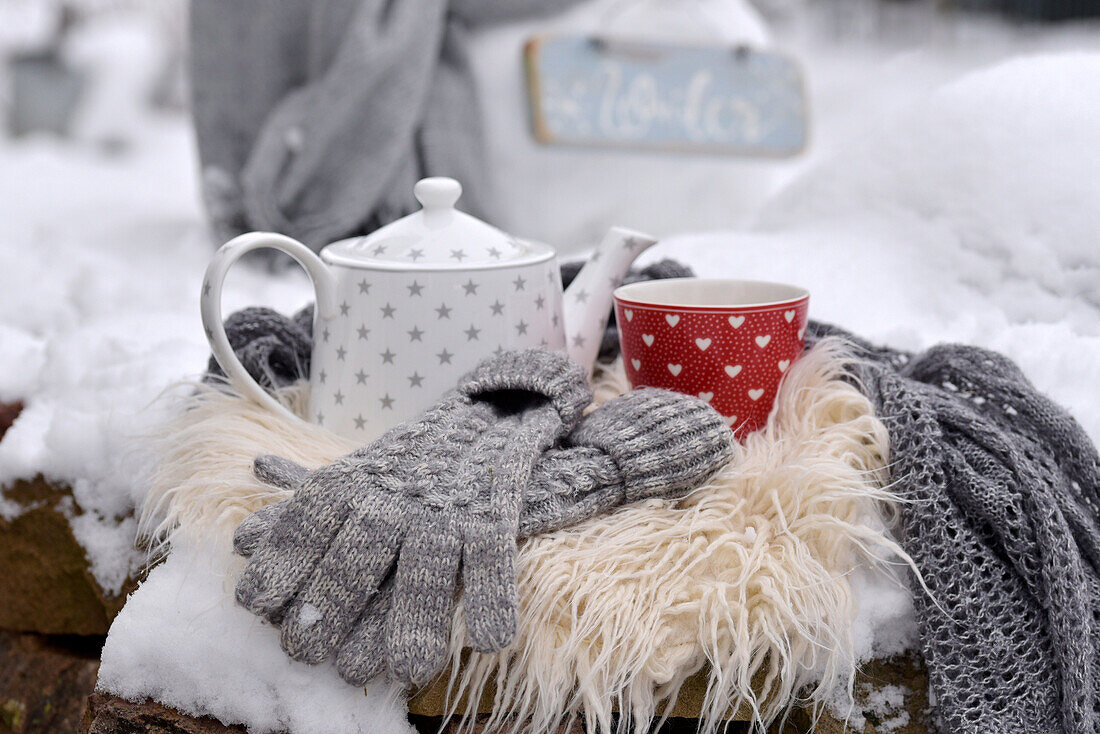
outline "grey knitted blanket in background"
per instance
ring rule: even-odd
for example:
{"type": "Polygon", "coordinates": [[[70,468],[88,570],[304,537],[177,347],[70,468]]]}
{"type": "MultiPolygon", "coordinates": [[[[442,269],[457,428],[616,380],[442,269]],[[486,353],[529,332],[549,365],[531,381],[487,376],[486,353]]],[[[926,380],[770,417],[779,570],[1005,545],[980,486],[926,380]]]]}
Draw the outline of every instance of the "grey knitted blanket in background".
{"type": "Polygon", "coordinates": [[[857,378],[890,433],[893,491],[908,502],[901,509],[898,540],[915,561],[935,600],[915,589],[924,656],[941,731],[954,733],[1063,732],[1067,734],[1094,734],[1100,730],[1100,458],[1089,436],[1066,411],[1036,390],[1015,364],[1000,354],[974,347],[942,344],[917,355],[875,346],[835,327],[811,323],[809,341],[836,334],[850,340],[863,361],[857,378]]]}
{"type": "Polygon", "coordinates": [[[215,237],[220,241],[249,230],[277,231],[299,239],[316,249],[339,238],[369,231],[415,209],[412,185],[425,175],[448,175],[463,181],[463,209],[485,219],[486,181],[482,127],[467,46],[471,28],[556,12],[578,1],[574,0],[192,0],[190,25],[192,108],[203,174],[203,192],[215,237]]]}
{"type": "MultiPolygon", "coordinates": [[[[1100,733],[1100,458],[1090,438],[1067,412],[1037,391],[1015,365],[1002,355],[975,347],[943,345],[917,355],[875,346],[837,327],[811,322],[807,344],[829,335],[847,338],[862,361],[855,378],[890,431],[892,488],[903,500],[897,538],[915,561],[935,601],[915,587],[922,647],[941,731],[952,733],[1062,732],[1066,734],[1100,733]]],[[[256,378],[280,385],[308,374],[308,362],[283,375],[280,371],[310,349],[309,321],[301,314],[292,321],[282,316],[274,329],[254,312],[228,330],[235,349],[256,378]]]]}

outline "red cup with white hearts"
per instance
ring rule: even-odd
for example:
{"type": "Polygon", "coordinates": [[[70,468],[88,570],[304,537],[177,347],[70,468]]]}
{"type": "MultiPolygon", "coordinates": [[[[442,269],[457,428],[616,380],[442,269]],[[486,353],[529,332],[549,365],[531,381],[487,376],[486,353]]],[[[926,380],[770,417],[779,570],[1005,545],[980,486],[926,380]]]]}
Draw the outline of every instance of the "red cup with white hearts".
{"type": "Polygon", "coordinates": [[[763,426],[772,408],[782,380],[803,350],[808,313],[809,292],[791,285],[759,281],[680,278],[642,282],[616,288],[613,295],[626,376],[633,387],[652,386],[698,396],[724,416],[739,439],[763,426]]]}

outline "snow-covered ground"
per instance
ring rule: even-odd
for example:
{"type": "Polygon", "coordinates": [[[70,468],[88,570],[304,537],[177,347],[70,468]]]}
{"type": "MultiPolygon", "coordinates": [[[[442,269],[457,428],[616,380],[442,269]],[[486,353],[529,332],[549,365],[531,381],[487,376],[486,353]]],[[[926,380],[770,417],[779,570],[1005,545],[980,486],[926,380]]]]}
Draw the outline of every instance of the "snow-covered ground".
{"type": "MultiPolygon", "coordinates": [[[[1037,385],[1060,401],[1100,440],[1100,87],[1100,26],[1070,25],[1051,30],[1021,29],[988,19],[947,24],[908,3],[880,34],[836,30],[819,12],[773,31],[773,43],[803,58],[812,94],[814,141],[806,157],[786,162],[717,162],[669,155],[577,176],[567,185],[546,180],[573,154],[535,151],[512,132],[494,138],[492,157],[509,196],[500,199],[501,221],[520,235],[537,234],[576,252],[592,230],[642,217],[670,235],[646,257],[673,256],[690,262],[702,275],[790,280],[812,290],[811,314],[897,346],[919,348],[941,340],[965,341],[999,349],[1017,360],[1037,385]],[[644,208],[617,188],[615,172],[646,188],[644,208]],[[524,227],[524,191],[542,192],[537,217],[524,227]],[[731,211],[728,227],[717,214],[726,196],[731,211]]],[[[198,316],[199,285],[211,248],[200,219],[192,139],[185,117],[123,102],[125,117],[112,122],[108,97],[141,94],[153,82],[144,65],[125,61],[150,58],[148,40],[139,23],[85,40],[80,56],[115,75],[100,86],[99,116],[82,122],[73,141],[0,139],[0,401],[25,400],[27,408],[0,445],[0,483],[41,473],[70,485],[84,514],[72,517],[77,536],[88,548],[94,574],[106,589],[116,589],[141,560],[129,548],[135,527],[127,516],[143,494],[141,433],[161,415],[154,399],[173,383],[199,375],[209,354],[198,316]],[[101,146],[103,138],[125,138],[126,146],[101,146]]],[[[311,298],[308,280],[296,270],[273,277],[262,269],[240,267],[227,280],[225,310],[261,303],[289,312],[311,298]]],[[[890,641],[904,597],[867,616],[867,650],[890,641]]],[[[520,124],[519,97],[499,94],[484,102],[492,126],[520,124]]],[[[486,57],[501,53],[502,38],[524,35],[506,28],[483,40],[486,57]]],[[[187,578],[181,566],[159,570],[158,583],[187,578]]],[[[227,719],[249,720],[248,710],[222,710],[227,719]]],[[[0,513],[17,511],[0,496],[0,513]]],[[[483,58],[478,74],[492,74],[483,58]]]]}

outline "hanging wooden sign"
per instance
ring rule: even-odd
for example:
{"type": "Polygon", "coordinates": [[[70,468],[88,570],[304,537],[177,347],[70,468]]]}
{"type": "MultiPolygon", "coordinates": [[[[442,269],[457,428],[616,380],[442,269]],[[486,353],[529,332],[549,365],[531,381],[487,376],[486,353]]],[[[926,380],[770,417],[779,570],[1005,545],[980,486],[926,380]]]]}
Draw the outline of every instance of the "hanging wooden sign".
{"type": "Polygon", "coordinates": [[[631,41],[590,36],[543,35],[529,39],[524,50],[533,133],[541,143],[768,156],[791,156],[803,151],[808,138],[807,105],[801,69],[793,59],[774,51],[728,46],[698,46],[631,41]]]}

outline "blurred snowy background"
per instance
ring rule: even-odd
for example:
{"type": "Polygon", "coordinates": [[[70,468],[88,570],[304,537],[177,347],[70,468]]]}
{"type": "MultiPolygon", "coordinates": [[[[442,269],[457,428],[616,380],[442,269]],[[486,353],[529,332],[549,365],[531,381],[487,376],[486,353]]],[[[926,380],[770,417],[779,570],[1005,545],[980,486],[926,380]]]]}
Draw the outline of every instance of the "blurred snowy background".
{"type": "MultiPolygon", "coordinates": [[[[610,223],[652,230],[665,238],[649,257],[677,257],[702,274],[790,281],[812,290],[811,314],[896,345],[915,349],[942,340],[967,341],[1005,351],[1100,439],[1100,62],[1100,25],[1086,20],[1044,24],[922,0],[758,0],[598,0],[559,17],[481,31],[475,39],[475,69],[486,121],[495,223],[518,235],[542,239],[577,255],[610,223]],[[549,30],[602,31],[613,9],[617,32],[677,40],[705,37],[785,50],[802,63],[809,86],[812,140],[804,155],[784,160],[588,151],[539,147],[528,132],[520,60],[521,44],[532,33],[549,30]]],[[[0,12],[0,402],[22,400],[27,407],[0,445],[0,482],[41,473],[71,486],[83,513],[73,526],[92,554],[95,574],[107,589],[117,588],[130,568],[128,513],[143,489],[125,448],[158,415],[151,402],[170,384],[201,373],[209,351],[198,318],[199,283],[214,246],[203,217],[194,142],[187,111],[186,4],[180,0],[2,0],[0,12]]],[[[290,312],[312,298],[308,280],[295,269],[274,275],[258,267],[235,269],[227,284],[225,312],[256,303],[290,312]]],[[[1041,4],[1016,3],[1017,16],[1042,13],[1041,4]]]]}

